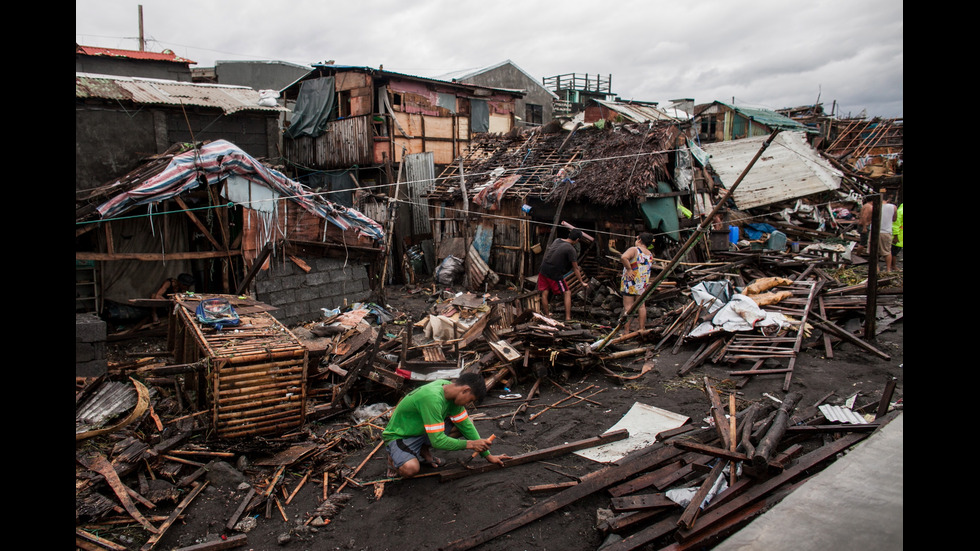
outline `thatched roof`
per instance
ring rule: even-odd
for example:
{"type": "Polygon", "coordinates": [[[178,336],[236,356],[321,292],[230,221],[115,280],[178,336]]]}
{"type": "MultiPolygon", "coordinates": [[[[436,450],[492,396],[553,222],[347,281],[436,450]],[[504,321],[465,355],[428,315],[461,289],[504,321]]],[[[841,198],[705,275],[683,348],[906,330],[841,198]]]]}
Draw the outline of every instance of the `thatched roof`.
{"type": "MultiPolygon", "coordinates": [[[[677,127],[668,122],[649,124],[611,125],[601,129],[592,126],[570,131],[548,132],[548,126],[526,133],[514,133],[506,135],[487,135],[473,140],[469,154],[463,159],[463,172],[468,193],[472,199],[487,182],[517,179],[502,195],[502,199],[530,197],[556,203],[568,187],[566,201],[589,202],[606,206],[612,206],[642,201],[647,188],[656,188],[656,181],[671,182],[672,178],[668,169],[671,151],[678,133],[677,127]]],[[[459,165],[453,165],[444,170],[429,196],[430,200],[452,201],[460,198],[459,165]]]]}

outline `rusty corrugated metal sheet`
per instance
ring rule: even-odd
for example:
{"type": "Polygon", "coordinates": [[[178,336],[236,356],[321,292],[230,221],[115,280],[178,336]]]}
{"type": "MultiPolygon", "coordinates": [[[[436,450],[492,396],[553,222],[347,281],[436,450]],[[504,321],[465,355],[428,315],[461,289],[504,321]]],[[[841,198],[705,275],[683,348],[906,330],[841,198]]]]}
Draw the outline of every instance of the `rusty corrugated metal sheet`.
{"type": "Polygon", "coordinates": [[[178,56],[172,51],[168,49],[161,52],[140,51],[99,47],[76,45],[76,53],[86,55],[95,56],[116,57],[137,59],[174,62],[179,63],[196,64],[197,62],[178,56]]]}
{"type": "Polygon", "coordinates": [[[259,105],[260,93],[250,87],[222,85],[190,83],[157,79],[76,73],[76,98],[93,99],[123,100],[145,105],[189,106],[216,108],[227,114],[248,110],[281,112],[287,110],[280,106],[268,107],[259,105]]]}
{"type": "Polygon", "coordinates": [[[633,122],[642,123],[661,120],[675,121],[680,120],[670,115],[666,112],[654,106],[601,100],[595,99],[596,103],[621,114],[633,122]]]}
{"type": "Polygon", "coordinates": [[[294,139],[283,139],[284,156],[301,165],[319,169],[344,168],[354,165],[368,166],[374,164],[371,119],[371,115],[363,115],[328,122],[325,132],[316,138],[304,136],[294,139]]]}

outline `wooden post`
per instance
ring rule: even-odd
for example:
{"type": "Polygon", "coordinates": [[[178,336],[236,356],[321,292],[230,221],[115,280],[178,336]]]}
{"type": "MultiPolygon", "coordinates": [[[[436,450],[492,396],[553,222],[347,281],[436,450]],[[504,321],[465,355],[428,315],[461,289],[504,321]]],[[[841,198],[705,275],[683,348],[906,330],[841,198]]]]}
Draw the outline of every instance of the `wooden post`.
{"type": "Polygon", "coordinates": [[[786,395],[769,430],[759,443],[752,458],[752,472],[757,475],[764,473],[772,453],[776,448],[786,431],[791,414],[802,395],[796,391],[786,395]]]}
{"type": "Polygon", "coordinates": [[[897,384],[897,378],[893,377],[887,382],[875,416],[876,420],[886,414],[894,391],[897,384]]]}

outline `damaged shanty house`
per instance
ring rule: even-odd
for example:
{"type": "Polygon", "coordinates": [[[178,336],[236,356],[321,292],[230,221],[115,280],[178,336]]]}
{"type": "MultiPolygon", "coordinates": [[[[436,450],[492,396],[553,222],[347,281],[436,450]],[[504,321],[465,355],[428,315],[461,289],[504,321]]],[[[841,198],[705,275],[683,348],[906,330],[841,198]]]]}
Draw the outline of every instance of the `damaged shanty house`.
{"type": "Polygon", "coordinates": [[[519,288],[534,282],[544,248],[553,238],[566,236],[569,224],[586,232],[587,249],[579,260],[589,274],[597,274],[611,241],[622,251],[635,234],[648,228],[660,228],[661,239],[677,239],[676,197],[690,193],[674,190],[675,144],[684,142],[681,132],[672,121],[646,125],[588,126],[565,131],[556,123],[518,134],[487,136],[475,143],[459,163],[445,168],[428,198],[437,258],[441,262],[450,256],[466,260],[465,285],[472,290],[482,290],[485,283],[501,280],[519,288]]]}
{"type": "Polygon", "coordinates": [[[76,269],[91,271],[86,279],[95,283],[84,310],[131,323],[148,316],[147,310],[133,310],[132,299],[149,299],[165,280],[186,272],[194,278],[193,291],[230,294],[254,291],[256,298],[278,307],[281,322],[290,323],[316,318],[321,307],[332,307],[346,297],[365,298],[370,290],[370,270],[379,258],[384,228],[358,211],[330,201],[260,161],[278,148],[278,118],[285,110],[275,104],[262,105],[260,93],[247,87],[182,83],[121,77],[77,75],[78,130],[101,139],[79,141],[81,167],[76,194],[76,269]],[[132,159],[131,164],[95,186],[88,180],[106,172],[94,168],[93,160],[113,156],[132,159]],[[190,139],[232,135],[236,128],[243,145],[219,138],[195,142],[190,139]],[[134,155],[141,150],[149,152],[141,158],[134,155]]]}
{"type": "MultiPolygon", "coordinates": [[[[321,310],[369,292],[366,266],[376,265],[384,232],[379,224],[353,209],[331,203],[273,169],[265,166],[228,141],[219,140],[199,145],[181,145],[105,187],[93,190],[77,206],[78,239],[91,234],[92,248],[76,247],[76,257],[109,265],[103,272],[112,273],[121,288],[133,289],[143,285],[144,297],[150,294],[142,267],[150,263],[180,265],[180,261],[204,258],[227,260],[225,276],[217,285],[192,294],[178,293],[171,299],[132,299],[128,302],[169,310],[168,343],[179,363],[190,365],[206,359],[212,378],[206,381],[199,365],[193,385],[199,407],[213,407],[217,431],[221,434],[222,363],[258,365],[279,372],[275,359],[292,358],[296,378],[285,387],[296,402],[298,412],[286,426],[300,424],[304,414],[308,349],[283,325],[320,317],[321,310]],[[230,340],[205,320],[208,312],[201,312],[211,298],[224,305],[237,324],[246,313],[253,318],[230,340]],[[188,237],[193,231],[202,234],[207,244],[197,249],[188,237]],[[275,308],[275,318],[266,312],[275,308]]],[[[237,430],[249,423],[236,422],[237,430]]],[[[268,427],[282,429],[281,423],[268,427]]]]}
{"type": "Polygon", "coordinates": [[[417,260],[417,267],[432,272],[432,237],[424,195],[432,187],[435,174],[467,152],[478,135],[508,133],[515,127],[515,103],[526,92],[438,80],[370,68],[318,63],[308,75],[283,90],[284,99],[291,112],[283,138],[283,154],[288,163],[291,176],[339,203],[356,208],[389,228],[389,255],[382,272],[382,285],[410,277],[402,267],[406,253],[417,260]]]}
{"type": "Polygon", "coordinates": [[[840,116],[835,113],[836,103],[831,107],[831,113],[825,113],[823,104],[818,104],[781,109],[777,112],[802,124],[815,133],[809,133],[811,143],[828,160],[851,180],[862,183],[861,193],[886,189],[893,194],[897,205],[903,202],[903,173],[904,127],[902,118],[889,119],[878,117],[867,118],[863,112],[857,116],[840,116]]]}

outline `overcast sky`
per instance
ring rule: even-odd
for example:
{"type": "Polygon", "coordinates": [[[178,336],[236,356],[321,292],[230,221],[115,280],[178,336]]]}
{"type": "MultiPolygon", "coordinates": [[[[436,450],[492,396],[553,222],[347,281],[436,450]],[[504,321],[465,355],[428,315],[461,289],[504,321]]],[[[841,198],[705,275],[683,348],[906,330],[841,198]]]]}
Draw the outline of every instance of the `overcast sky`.
{"type": "Polygon", "coordinates": [[[219,60],[277,60],[303,64],[325,61],[430,77],[492,65],[509,59],[536,79],[570,73],[611,76],[612,92],[624,99],[669,103],[676,98],[692,98],[699,104],[717,100],[741,106],[773,109],[823,103],[827,112],[856,116],[903,118],[903,3],[889,0],[689,0],[685,2],[653,0],[603,2],[579,0],[373,0],[351,1],[311,0],[76,0],[76,42],[83,45],[138,50],[139,5],[143,5],[143,34],[149,51],[168,49],[197,63],[191,67],[209,67],[219,60]]]}

